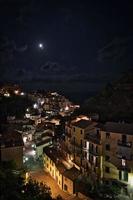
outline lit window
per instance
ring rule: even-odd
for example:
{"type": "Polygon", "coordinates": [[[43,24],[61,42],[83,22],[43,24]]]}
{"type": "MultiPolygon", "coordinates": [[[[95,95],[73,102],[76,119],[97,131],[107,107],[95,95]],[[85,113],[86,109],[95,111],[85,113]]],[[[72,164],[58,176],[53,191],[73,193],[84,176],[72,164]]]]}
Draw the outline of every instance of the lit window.
{"type": "Polygon", "coordinates": [[[122,159],[122,166],[126,166],[126,160],[124,159],[122,159]]]}

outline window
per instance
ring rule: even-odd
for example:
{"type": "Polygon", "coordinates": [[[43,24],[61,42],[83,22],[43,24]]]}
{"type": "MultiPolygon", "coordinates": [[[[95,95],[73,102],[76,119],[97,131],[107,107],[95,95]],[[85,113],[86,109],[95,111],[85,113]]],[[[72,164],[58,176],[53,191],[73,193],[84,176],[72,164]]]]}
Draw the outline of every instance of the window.
{"type": "Polygon", "coordinates": [[[99,129],[98,130],[97,128],[96,133],[97,136],[100,140],[101,136],[99,129]]]}
{"type": "Polygon", "coordinates": [[[105,149],[108,151],[110,151],[110,144],[106,144],[105,149]]]}
{"type": "Polygon", "coordinates": [[[106,132],[106,139],[109,139],[110,137],[110,133],[108,132],[106,132]]]}
{"type": "Polygon", "coordinates": [[[99,129],[96,130],[97,134],[98,136],[99,134],[99,129]]]}
{"type": "Polygon", "coordinates": [[[98,153],[98,146],[96,146],[96,153],[98,153]]]}
{"type": "Polygon", "coordinates": [[[94,147],[93,143],[92,145],[91,143],[91,149],[93,152],[94,147]]]}
{"type": "Polygon", "coordinates": [[[81,148],[83,145],[83,141],[81,139],[80,142],[81,148]]]}
{"type": "Polygon", "coordinates": [[[119,171],[119,180],[122,180],[128,182],[128,172],[126,171],[119,171]]]}
{"type": "Polygon", "coordinates": [[[67,191],[67,186],[68,185],[64,184],[64,190],[67,191]]]}
{"type": "Polygon", "coordinates": [[[86,144],[86,140],[84,143],[84,144],[85,149],[87,145],[86,144]]]}
{"type": "Polygon", "coordinates": [[[126,166],[126,160],[124,159],[122,159],[122,166],[126,166]]]}
{"type": "Polygon", "coordinates": [[[127,140],[127,136],[126,135],[122,135],[122,141],[124,144],[127,140]]]}
{"type": "Polygon", "coordinates": [[[109,161],[110,160],[110,156],[106,155],[105,156],[105,161],[109,161]]]}
{"type": "Polygon", "coordinates": [[[98,157],[96,157],[96,161],[95,166],[98,167],[98,157]]]}
{"type": "Polygon", "coordinates": [[[110,173],[110,168],[109,167],[105,167],[105,171],[106,173],[110,173]]]}
{"type": "Polygon", "coordinates": [[[83,132],[81,129],[80,131],[81,135],[83,132]]]}

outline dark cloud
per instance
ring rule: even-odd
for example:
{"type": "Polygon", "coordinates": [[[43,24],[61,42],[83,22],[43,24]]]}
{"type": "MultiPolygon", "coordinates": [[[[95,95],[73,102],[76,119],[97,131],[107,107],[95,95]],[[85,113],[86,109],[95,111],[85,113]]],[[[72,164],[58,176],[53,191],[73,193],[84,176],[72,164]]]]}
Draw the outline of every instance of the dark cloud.
{"type": "Polygon", "coordinates": [[[133,52],[133,37],[126,37],[122,38],[116,38],[112,40],[112,41],[108,43],[102,48],[98,51],[98,61],[103,62],[114,62],[114,61],[116,62],[120,60],[121,58],[121,60],[126,59],[127,54],[131,52],[133,52]]]}
{"type": "Polygon", "coordinates": [[[43,72],[47,72],[49,74],[57,74],[58,76],[63,74],[66,75],[72,73],[76,73],[74,72],[78,69],[77,68],[76,66],[71,66],[63,65],[57,62],[47,61],[49,62],[47,62],[43,65],[40,67],[40,71],[43,72]]]}
{"type": "Polygon", "coordinates": [[[21,46],[19,47],[15,45],[15,50],[18,52],[24,52],[28,49],[28,45],[21,46]]]}

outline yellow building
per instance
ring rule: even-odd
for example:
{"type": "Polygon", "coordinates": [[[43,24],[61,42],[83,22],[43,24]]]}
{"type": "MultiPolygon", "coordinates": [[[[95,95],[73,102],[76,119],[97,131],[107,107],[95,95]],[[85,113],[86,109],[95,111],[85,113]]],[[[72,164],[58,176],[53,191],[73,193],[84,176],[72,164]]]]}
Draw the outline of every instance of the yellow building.
{"type": "Polygon", "coordinates": [[[88,160],[89,154],[88,156],[89,147],[87,142],[86,137],[89,133],[95,133],[95,127],[97,123],[95,122],[90,121],[90,119],[81,119],[75,122],[73,122],[68,126],[67,124],[67,130],[66,128],[67,133],[65,143],[67,147],[71,153],[71,157],[73,158],[72,162],[79,166],[83,173],[84,172],[88,169],[88,160]]]}
{"type": "Polygon", "coordinates": [[[70,159],[71,157],[71,162],[79,167],[83,174],[85,174],[91,178],[92,182],[94,182],[98,180],[102,181],[111,182],[115,181],[124,185],[130,190],[133,189],[133,124],[119,123],[112,122],[108,122],[103,125],[98,124],[95,122],[90,121],[81,119],[76,122],[71,123],[66,125],[66,130],[65,149],[70,159]]]}
{"type": "Polygon", "coordinates": [[[73,194],[75,193],[75,182],[78,177],[80,173],[81,172],[74,167],[73,167],[65,160],[64,159],[61,152],[53,147],[46,147],[44,150],[44,169],[55,179],[57,183],[60,188],[61,189],[68,193],[73,194]]]}
{"type": "Polygon", "coordinates": [[[85,138],[86,140],[86,156],[88,167],[88,173],[87,173],[91,178],[94,183],[98,180],[101,180],[103,177],[103,163],[102,146],[102,140],[100,132],[98,128],[95,128],[95,131],[92,133],[88,133],[85,138]]]}

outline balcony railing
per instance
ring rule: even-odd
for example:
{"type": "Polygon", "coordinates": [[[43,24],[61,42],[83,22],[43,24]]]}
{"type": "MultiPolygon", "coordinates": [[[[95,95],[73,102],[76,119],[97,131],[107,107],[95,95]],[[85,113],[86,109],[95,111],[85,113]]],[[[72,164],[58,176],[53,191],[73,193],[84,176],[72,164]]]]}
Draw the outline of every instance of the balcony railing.
{"type": "Polygon", "coordinates": [[[85,138],[86,139],[89,141],[90,141],[96,144],[101,144],[101,137],[96,135],[96,134],[93,135],[87,134],[85,138]]]}
{"type": "Polygon", "coordinates": [[[117,158],[122,159],[128,160],[131,161],[133,160],[133,154],[128,155],[127,153],[125,156],[125,154],[117,152],[116,155],[117,153],[117,158]]]}
{"type": "Polygon", "coordinates": [[[118,140],[117,144],[120,146],[131,148],[132,146],[132,142],[128,142],[120,140],[118,140]]]}

